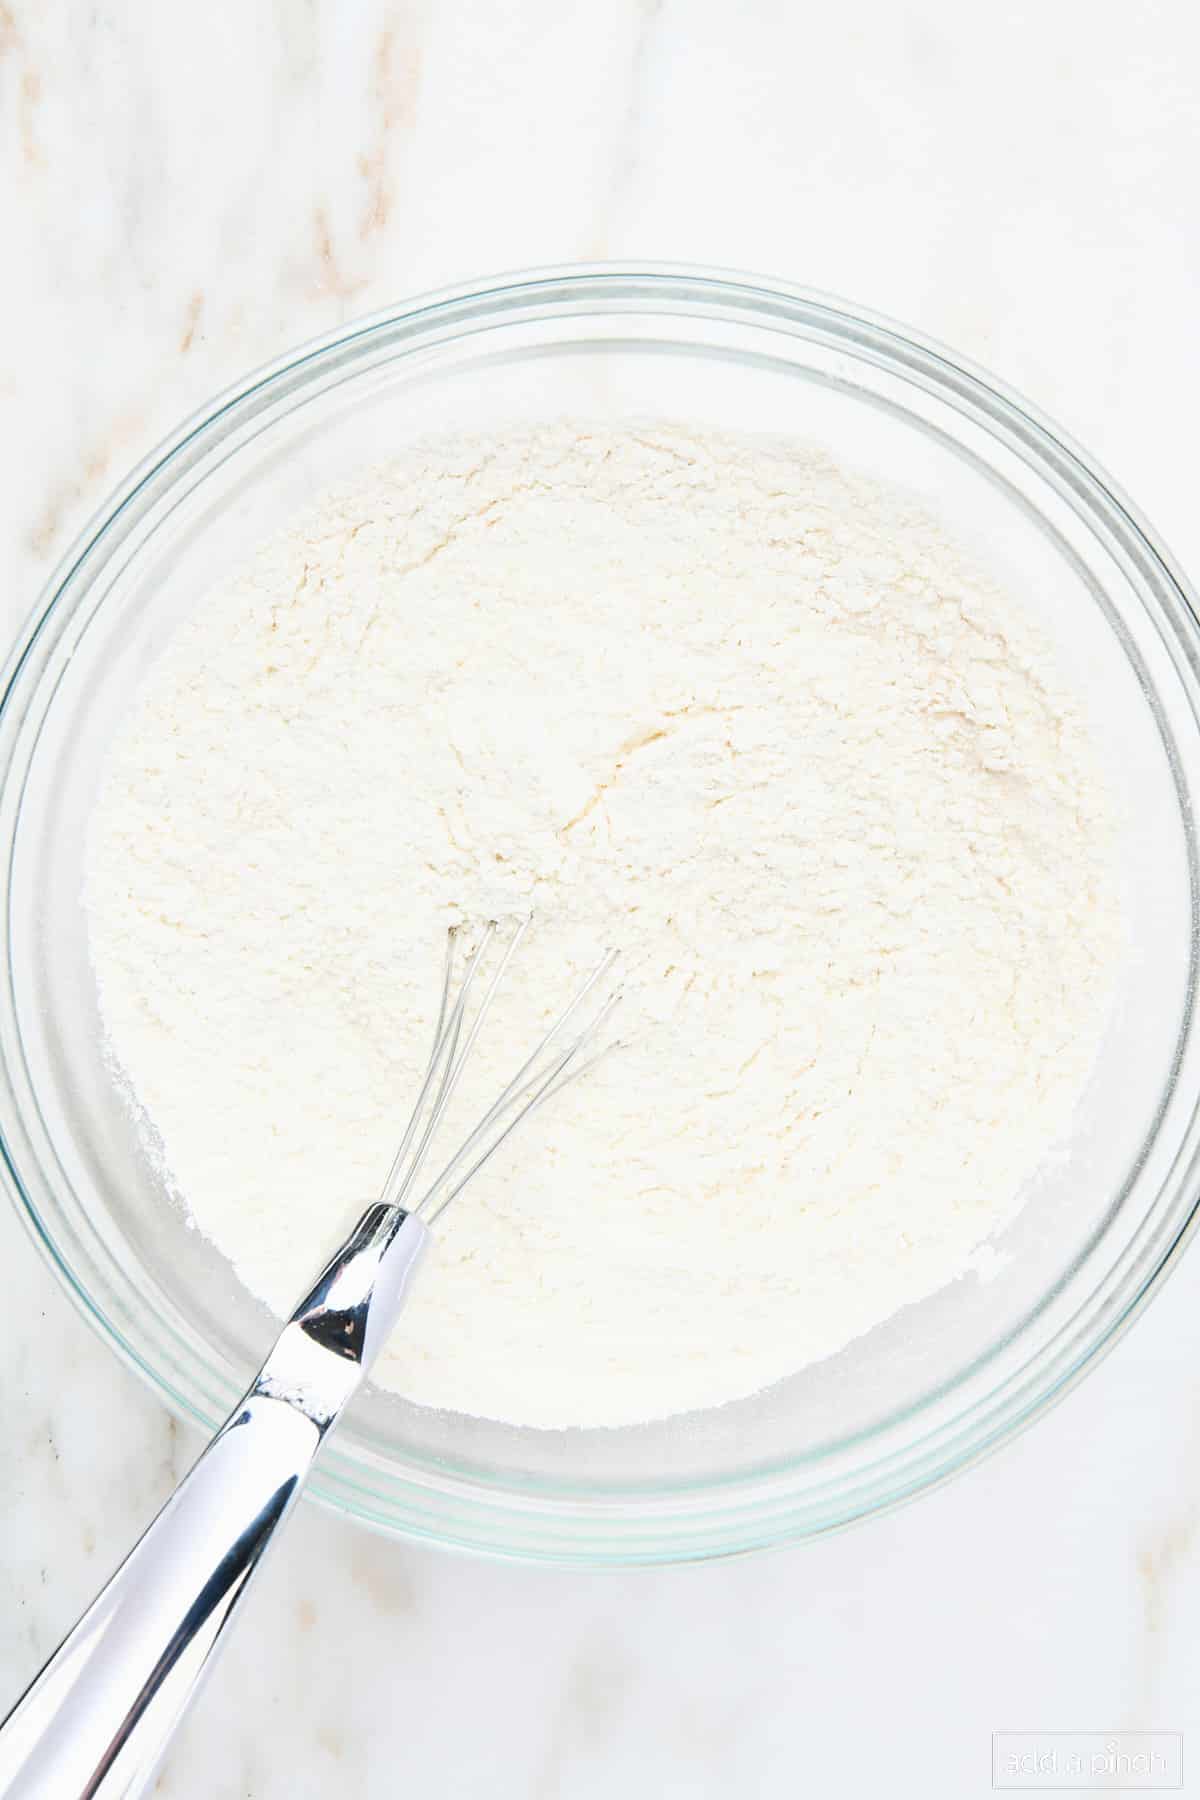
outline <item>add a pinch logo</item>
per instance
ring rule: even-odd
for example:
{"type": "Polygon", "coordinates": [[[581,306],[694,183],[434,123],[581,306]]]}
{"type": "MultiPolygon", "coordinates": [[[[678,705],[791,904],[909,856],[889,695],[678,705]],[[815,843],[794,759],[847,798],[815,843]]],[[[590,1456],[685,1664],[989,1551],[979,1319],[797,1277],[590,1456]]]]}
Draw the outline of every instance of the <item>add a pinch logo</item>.
{"type": "Polygon", "coordinates": [[[1119,1792],[1180,1790],[1183,1786],[1183,1734],[1171,1733],[1136,1733],[998,1732],[992,1738],[992,1786],[994,1790],[1021,1791],[1085,1790],[1119,1792]]]}

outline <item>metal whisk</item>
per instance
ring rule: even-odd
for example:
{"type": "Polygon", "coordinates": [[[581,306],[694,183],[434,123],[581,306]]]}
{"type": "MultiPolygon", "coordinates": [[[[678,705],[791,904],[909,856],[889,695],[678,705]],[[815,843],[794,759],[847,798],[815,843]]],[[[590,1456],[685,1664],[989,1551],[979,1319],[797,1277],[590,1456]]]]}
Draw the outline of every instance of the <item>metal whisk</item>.
{"type": "Polygon", "coordinates": [[[512,933],[474,1011],[470,1008],[498,930],[489,923],[469,955],[456,993],[457,932],[449,933],[440,1005],[428,1067],[381,1196],[367,1211],[287,1322],[249,1390],[135,1547],[0,1727],[0,1793],[8,1800],[87,1796],[89,1800],[127,1800],[146,1791],[172,1733],[193,1697],[235,1607],[303,1487],[314,1458],[397,1321],[432,1224],[525,1117],[607,1053],[602,1030],[620,996],[609,981],[617,953],[605,955],[501,1093],[430,1183],[419,1188],[420,1172],[500,983],[528,925],[512,933]]]}

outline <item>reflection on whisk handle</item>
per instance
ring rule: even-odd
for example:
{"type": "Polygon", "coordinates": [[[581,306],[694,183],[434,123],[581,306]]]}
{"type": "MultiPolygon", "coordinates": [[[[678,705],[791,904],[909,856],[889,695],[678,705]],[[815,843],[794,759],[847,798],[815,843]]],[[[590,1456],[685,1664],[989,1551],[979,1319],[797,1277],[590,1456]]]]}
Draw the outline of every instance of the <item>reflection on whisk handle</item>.
{"type": "Polygon", "coordinates": [[[397,1207],[372,1206],[285,1326],[253,1385],[141,1539],[0,1727],[0,1794],[7,1800],[130,1800],[146,1791],[169,1739],[206,1673],[229,1619],[301,1491],[312,1461],[399,1315],[428,1233],[422,1223],[397,1207]]]}

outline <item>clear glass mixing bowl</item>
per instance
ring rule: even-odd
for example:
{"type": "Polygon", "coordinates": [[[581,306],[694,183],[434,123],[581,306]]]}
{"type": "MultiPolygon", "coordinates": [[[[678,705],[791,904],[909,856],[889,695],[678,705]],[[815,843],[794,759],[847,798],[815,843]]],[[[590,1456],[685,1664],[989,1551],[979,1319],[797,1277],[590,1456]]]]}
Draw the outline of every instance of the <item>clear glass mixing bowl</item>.
{"type": "Polygon", "coordinates": [[[351,326],[262,370],[193,419],[118,491],[54,577],[6,672],[0,716],[0,789],[4,973],[0,1010],[0,1129],[10,1191],[64,1284],[99,1330],[177,1410],[212,1428],[235,1399],[273,1334],[271,1319],[161,1192],[104,1063],[79,898],[82,834],[106,748],[148,666],[210,583],[321,486],[431,430],[494,429],[532,418],[573,414],[615,422],[648,415],[792,435],[920,494],[1037,611],[1089,706],[1124,820],[1122,855],[1128,926],[1112,1023],[1072,1142],[1050,1157],[989,1281],[970,1275],[824,1362],[745,1402],[628,1430],[537,1433],[419,1409],[374,1391],[353,1409],[313,1483],[322,1501],[387,1530],[512,1557],[592,1564],[712,1557],[819,1533],[882,1509],[946,1477],[1033,1418],[1095,1359],[1162,1278],[1192,1225],[1196,1192],[1198,1057],[1194,1019],[1198,734],[1197,618],[1182,580],[1151,532],[1098,470],[1023,403],[939,348],[833,301],[754,282],[675,269],[578,268],[439,294],[351,326]]]}

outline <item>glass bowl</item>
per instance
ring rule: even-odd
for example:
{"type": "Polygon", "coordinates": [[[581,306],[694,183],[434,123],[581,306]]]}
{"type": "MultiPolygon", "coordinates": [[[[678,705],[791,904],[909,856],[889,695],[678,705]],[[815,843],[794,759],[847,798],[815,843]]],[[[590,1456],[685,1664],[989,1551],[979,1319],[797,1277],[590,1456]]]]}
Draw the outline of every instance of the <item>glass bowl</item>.
{"type": "Polygon", "coordinates": [[[96,1327],[177,1411],[213,1428],[236,1398],[274,1333],[271,1319],[161,1191],[104,1062],[79,895],[83,831],[106,748],[148,666],[211,583],[322,486],[432,430],[483,430],[567,413],[613,422],[650,416],[793,436],[914,492],[1035,609],[1089,709],[1123,821],[1121,855],[1127,922],[1112,1021],[1071,1142],[1047,1159],[988,1279],[967,1276],[823,1362],[746,1401],[631,1429],[540,1433],[417,1408],[376,1390],[360,1399],[320,1465],[312,1490],[326,1504],[389,1531],[510,1557],[591,1565],[705,1558],[813,1535],[876,1512],[941,1480],[1030,1421],[1096,1360],[1170,1267],[1195,1218],[1199,1071],[1195,1019],[1198,622],[1183,582],[1152,533],[1094,465],[1019,400],[941,349],[835,301],[754,281],[668,268],[596,267],[530,274],[439,294],[352,325],[277,362],[212,403],[131,476],[55,574],[7,669],[0,712],[0,842],[4,855],[0,1121],[9,1189],[61,1280],[96,1327]]]}

